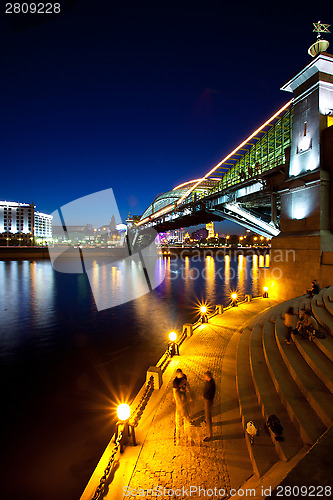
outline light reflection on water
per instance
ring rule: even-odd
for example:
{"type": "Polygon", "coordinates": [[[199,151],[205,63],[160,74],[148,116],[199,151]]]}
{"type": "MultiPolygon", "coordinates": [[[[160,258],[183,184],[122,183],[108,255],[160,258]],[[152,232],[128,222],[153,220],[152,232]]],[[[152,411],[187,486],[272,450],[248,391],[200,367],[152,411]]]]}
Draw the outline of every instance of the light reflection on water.
{"type": "MultiPolygon", "coordinates": [[[[165,271],[166,275],[162,284],[150,294],[145,294],[129,303],[97,313],[91,289],[85,275],[68,275],[55,272],[47,261],[34,262],[24,261],[0,262],[0,281],[2,285],[2,291],[0,295],[0,321],[3,326],[1,336],[1,350],[7,351],[10,344],[14,350],[19,343],[22,336],[33,334],[45,340],[57,335],[58,330],[71,336],[68,326],[77,321],[88,320],[89,326],[94,331],[98,322],[99,327],[111,317],[114,329],[122,327],[122,323],[135,325],[136,334],[141,338],[154,326],[155,336],[161,337],[167,324],[166,318],[170,318],[174,327],[181,328],[182,323],[195,319],[192,307],[198,301],[227,304],[232,291],[237,291],[241,298],[247,293],[261,295],[264,277],[263,273],[269,264],[269,256],[226,256],[222,259],[216,259],[211,256],[200,258],[185,257],[177,260],[166,257],[157,259],[155,273],[158,282],[165,271]]],[[[129,285],[127,276],[123,278],[122,262],[109,266],[94,262],[92,268],[92,281],[101,296],[106,295],[112,285],[113,295],[108,300],[111,305],[119,303],[127,293],[129,285]]],[[[143,291],[142,278],[143,274],[140,262],[132,262],[130,269],[135,284],[134,288],[140,296],[143,291]]],[[[127,335],[122,335],[125,343],[127,335]]]]}

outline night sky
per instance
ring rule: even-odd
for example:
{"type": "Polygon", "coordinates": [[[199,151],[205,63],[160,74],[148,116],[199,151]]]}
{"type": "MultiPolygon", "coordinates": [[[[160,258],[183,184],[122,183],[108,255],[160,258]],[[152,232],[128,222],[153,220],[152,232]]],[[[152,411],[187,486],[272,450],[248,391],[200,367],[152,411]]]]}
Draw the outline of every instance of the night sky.
{"type": "Polygon", "coordinates": [[[35,202],[38,210],[48,213],[75,199],[106,188],[113,188],[121,215],[125,219],[128,213],[141,214],[157,194],[169,190],[181,182],[201,176],[291,98],[291,94],[280,91],[280,86],[309,62],[308,46],[315,41],[312,22],[333,23],[329,8],[306,8],[304,2],[227,2],[219,0],[185,1],[72,0],[60,2],[63,13],[58,16],[20,18],[4,14],[5,2],[1,2],[1,26],[0,161],[2,176],[0,200],[35,202]]]}

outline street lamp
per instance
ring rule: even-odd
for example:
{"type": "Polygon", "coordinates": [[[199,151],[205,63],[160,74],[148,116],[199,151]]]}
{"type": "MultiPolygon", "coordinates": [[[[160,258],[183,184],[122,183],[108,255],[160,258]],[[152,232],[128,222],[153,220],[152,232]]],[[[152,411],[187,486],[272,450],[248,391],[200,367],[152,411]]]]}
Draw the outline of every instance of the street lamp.
{"type": "Polygon", "coordinates": [[[117,408],[117,415],[119,420],[121,421],[125,421],[129,419],[130,415],[130,408],[128,404],[119,404],[117,408]]]}
{"type": "Polygon", "coordinates": [[[202,305],[200,308],[200,319],[202,324],[204,323],[208,323],[207,308],[205,305],[202,305]]]}
{"type": "Polygon", "coordinates": [[[179,355],[179,347],[176,341],[177,340],[177,336],[176,332],[173,331],[169,333],[169,338],[168,351],[170,355],[170,357],[173,357],[175,355],[179,355]]]}
{"type": "Polygon", "coordinates": [[[129,423],[130,414],[131,412],[130,408],[128,404],[120,404],[117,408],[118,421],[116,424],[115,443],[119,438],[120,453],[123,453],[125,447],[128,443],[130,438],[133,446],[136,446],[136,442],[134,426],[129,423]]]}
{"type": "Polygon", "coordinates": [[[266,286],[262,289],[264,290],[263,294],[263,298],[268,298],[268,287],[266,286]]]}
{"type": "Polygon", "coordinates": [[[232,306],[235,307],[237,306],[237,300],[238,296],[236,292],[233,292],[231,295],[232,302],[232,306]]]}

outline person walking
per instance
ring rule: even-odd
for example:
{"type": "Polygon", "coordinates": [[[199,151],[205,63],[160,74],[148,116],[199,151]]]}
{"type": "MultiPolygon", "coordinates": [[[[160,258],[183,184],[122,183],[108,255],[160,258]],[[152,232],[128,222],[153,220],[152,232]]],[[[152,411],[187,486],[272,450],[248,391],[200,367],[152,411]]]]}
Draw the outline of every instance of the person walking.
{"type": "Polygon", "coordinates": [[[287,328],[287,331],[285,341],[290,345],[291,333],[296,330],[296,318],[294,314],[293,307],[289,307],[284,316],[284,323],[287,328]]]}
{"type": "Polygon", "coordinates": [[[206,426],[208,434],[204,439],[204,441],[209,441],[213,437],[212,428],[212,408],[216,390],[216,386],[211,371],[206,371],[204,375],[205,383],[203,393],[203,397],[205,404],[205,412],[206,426]]]}
{"type": "Polygon", "coordinates": [[[190,421],[188,409],[187,393],[190,392],[190,386],[187,380],[187,377],[179,367],[176,371],[176,376],[173,382],[173,391],[176,408],[176,413],[175,417],[176,423],[176,444],[178,445],[180,440],[181,430],[183,427],[185,436],[190,440],[190,421]]]}

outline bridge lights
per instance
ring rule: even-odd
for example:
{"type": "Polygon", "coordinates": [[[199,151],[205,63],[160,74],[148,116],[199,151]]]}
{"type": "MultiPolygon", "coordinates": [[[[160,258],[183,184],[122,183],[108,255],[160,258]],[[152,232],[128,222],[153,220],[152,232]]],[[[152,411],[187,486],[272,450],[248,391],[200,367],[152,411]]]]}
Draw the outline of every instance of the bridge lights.
{"type": "Polygon", "coordinates": [[[179,355],[179,347],[176,341],[177,340],[177,336],[176,332],[173,331],[169,333],[169,339],[168,350],[170,357],[173,357],[175,355],[179,355]]]}
{"type": "Polygon", "coordinates": [[[237,306],[237,302],[238,296],[236,292],[234,292],[231,294],[232,306],[235,307],[237,306]]]}
{"type": "Polygon", "coordinates": [[[264,290],[263,294],[263,298],[268,298],[268,287],[266,286],[262,289],[264,290]]]}

